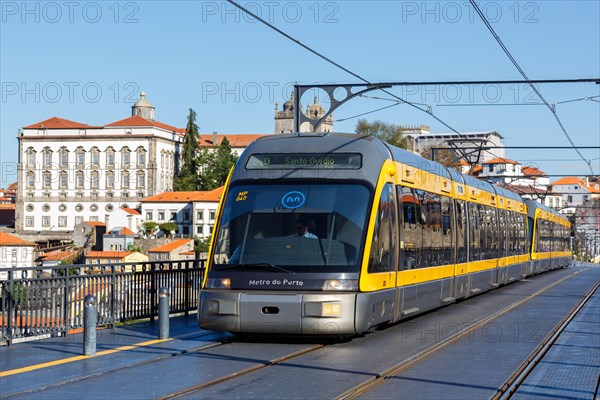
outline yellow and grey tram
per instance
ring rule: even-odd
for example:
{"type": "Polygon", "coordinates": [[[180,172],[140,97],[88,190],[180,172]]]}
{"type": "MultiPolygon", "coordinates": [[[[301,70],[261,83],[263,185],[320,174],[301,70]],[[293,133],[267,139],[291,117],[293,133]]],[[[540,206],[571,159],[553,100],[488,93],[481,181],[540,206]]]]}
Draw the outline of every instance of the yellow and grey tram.
{"type": "Polygon", "coordinates": [[[568,265],[571,256],[564,244],[568,242],[568,222],[551,210],[524,202],[518,195],[395,147],[367,135],[323,133],[266,137],[253,142],[243,153],[233,169],[223,193],[200,297],[198,317],[201,328],[228,332],[322,335],[340,335],[360,333],[384,323],[390,323],[479,293],[544,270],[568,265]]]}

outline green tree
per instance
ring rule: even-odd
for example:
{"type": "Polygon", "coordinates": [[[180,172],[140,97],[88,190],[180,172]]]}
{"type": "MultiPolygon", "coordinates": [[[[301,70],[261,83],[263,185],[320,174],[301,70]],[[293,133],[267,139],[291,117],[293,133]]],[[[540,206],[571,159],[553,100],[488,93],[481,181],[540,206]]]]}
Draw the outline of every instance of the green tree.
{"type": "Polygon", "coordinates": [[[445,166],[454,168],[460,170],[460,159],[454,151],[449,148],[440,148],[437,146],[433,149],[431,145],[422,150],[420,155],[425,158],[435,161],[445,166]],[[432,149],[434,158],[432,160],[432,149]]]}
{"type": "Polygon", "coordinates": [[[365,119],[359,119],[355,128],[355,132],[359,134],[374,136],[394,146],[406,149],[408,146],[408,142],[406,137],[404,134],[404,129],[402,126],[384,122],[379,120],[369,122],[365,119]]]}
{"type": "Polygon", "coordinates": [[[151,221],[147,221],[143,223],[143,226],[145,234],[148,235],[152,234],[156,229],[158,227],[158,223],[151,221]]]}
{"type": "Polygon", "coordinates": [[[191,191],[198,190],[198,173],[200,149],[199,140],[199,129],[196,123],[196,112],[190,107],[184,140],[182,148],[181,158],[182,164],[178,176],[174,177],[173,186],[174,191],[191,191]]]}
{"type": "Polygon", "coordinates": [[[202,172],[200,178],[200,190],[213,190],[225,184],[228,174],[238,158],[231,150],[231,147],[227,138],[224,138],[221,143],[212,151],[207,148],[202,149],[199,159],[202,172]]]}
{"type": "Polygon", "coordinates": [[[166,236],[171,236],[171,232],[173,231],[177,231],[178,226],[176,223],[172,222],[167,222],[159,225],[160,230],[164,232],[165,232],[166,236]]]}

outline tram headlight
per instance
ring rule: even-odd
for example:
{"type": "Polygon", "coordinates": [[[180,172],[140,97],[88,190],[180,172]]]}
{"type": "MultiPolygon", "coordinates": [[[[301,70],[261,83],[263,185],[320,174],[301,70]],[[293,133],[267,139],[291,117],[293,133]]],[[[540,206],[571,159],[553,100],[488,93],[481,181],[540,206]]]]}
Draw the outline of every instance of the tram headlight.
{"type": "Polygon", "coordinates": [[[231,287],[231,282],[229,278],[209,278],[207,281],[207,288],[210,289],[230,289],[231,287]]]}
{"type": "Polygon", "coordinates": [[[324,282],[322,290],[327,291],[354,291],[358,290],[358,280],[340,279],[329,279],[324,282]]]}

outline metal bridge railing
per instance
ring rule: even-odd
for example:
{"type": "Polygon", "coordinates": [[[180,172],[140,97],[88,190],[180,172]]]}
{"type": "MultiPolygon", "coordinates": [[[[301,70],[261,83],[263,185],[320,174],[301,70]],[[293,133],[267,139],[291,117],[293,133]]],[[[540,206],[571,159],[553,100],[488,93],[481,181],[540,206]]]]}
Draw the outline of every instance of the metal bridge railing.
{"type": "Polygon", "coordinates": [[[170,288],[170,313],[187,313],[197,309],[199,293],[205,260],[186,260],[184,261],[160,261],[136,263],[120,263],[45,267],[11,268],[6,275],[7,279],[0,281],[0,341],[8,343],[40,337],[63,336],[77,331],[83,327],[84,298],[89,294],[94,294],[98,300],[98,325],[113,325],[119,322],[148,318],[152,320],[158,315],[158,290],[162,287],[170,288]]]}

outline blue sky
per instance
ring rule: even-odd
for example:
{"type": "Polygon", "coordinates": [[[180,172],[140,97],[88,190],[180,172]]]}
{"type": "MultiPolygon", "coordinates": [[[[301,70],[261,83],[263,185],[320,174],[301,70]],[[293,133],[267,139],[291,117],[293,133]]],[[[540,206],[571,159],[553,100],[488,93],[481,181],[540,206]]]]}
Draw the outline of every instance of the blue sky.
{"type": "MultiPolygon", "coordinates": [[[[168,1],[27,2],[2,0],[0,38],[0,114],[0,188],[16,180],[17,139],[18,128],[55,116],[95,125],[106,124],[130,116],[130,108],[142,89],[156,108],[158,121],[184,127],[188,109],[195,109],[202,133],[272,133],[274,102],[283,104],[294,83],[354,83],[358,80],[320,59],[222,1],[168,1]]],[[[522,78],[466,1],[307,1],[242,2],[248,7],[294,37],[371,81],[493,80],[522,78]]],[[[531,79],[589,78],[600,77],[600,1],[513,1],[480,1],[495,30],[531,79]]],[[[568,146],[568,142],[552,116],[527,86],[480,87],[395,88],[393,92],[411,101],[432,105],[435,114],[459,131],[495,130],[504,136],[506,146],[568,146]],[[518,103],[518,106],[477,106],[492,103],[518,103]],[[471,104],[459,107],[442,104],[471,104]]],[[[600,103],[589,100],[558,104],[558,113],[576,145],[600,146],[600,103]]],[[[589,171],[573,150],[509,150],[507,155],[553,175],[584,175],[589,171]]],[[[365,117],[405,125],[428,125],[434,133],[449,131],[426,114],[401,105],[365,117]]],[[[540,85],[540,90],[549,102],[558,102],[600,95],[600,84],[540,85]]],[[[335,111],[335,121],[388,105],[388,100],[355,99],[335,111]]],[[[600,169],[600,150],[581,150],[592,161],[597,174],[600,169]]],[[[336,131],[353,131],[357,118],[335,123],[336,131]]],[[[311,93],[302,102],[313,101],[311,93]]],[[[388,97],[374,91],[371,96],[388,97]]]]}

